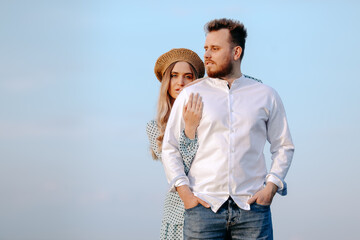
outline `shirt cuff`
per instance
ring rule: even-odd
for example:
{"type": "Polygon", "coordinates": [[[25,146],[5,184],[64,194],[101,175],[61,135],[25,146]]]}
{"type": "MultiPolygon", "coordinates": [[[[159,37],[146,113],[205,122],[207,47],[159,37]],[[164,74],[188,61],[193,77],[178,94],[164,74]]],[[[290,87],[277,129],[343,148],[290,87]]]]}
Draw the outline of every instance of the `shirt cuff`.
{"type": "Polygon", "coordinates": [[[176,187],[178,187],[184,185],[188,185],[188,186],[190,185],[189,182],[188,178],[184,176],[180,176],[182,177],[175,178],[170,184],[170,187],[169,192],[176,192],[176,187]]]}
{"type": "Polygon", "coordinates": [[[191,145],[189,144],[193,143],[197,141],[197,130],[195,133],[195,138],[193,139],[188,138],[185,133],[185,129],[183,129],[181,133],[181,136],[180,136],[183,140],[186,146],[187,145],[191,145]]]}
{"type": "Polygon", "coordinates": [[[271,182],[275,184],[278,188],[277,193],[278,193],[283,196],[287,195],[287,186],[286,182],[276,175],[272,173],[269,173],[266,177],[265,182],[271,182]]]}

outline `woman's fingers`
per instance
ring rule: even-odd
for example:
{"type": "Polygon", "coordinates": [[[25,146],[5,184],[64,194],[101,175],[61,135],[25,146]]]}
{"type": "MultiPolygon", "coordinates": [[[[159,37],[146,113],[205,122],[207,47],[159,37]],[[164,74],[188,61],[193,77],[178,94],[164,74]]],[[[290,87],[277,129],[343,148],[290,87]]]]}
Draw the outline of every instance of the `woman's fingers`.
{"type": "Polygon", "coordinates": [[[185,104],[183,108],[183,114],[184,116],[187,111],[187,104],[185,104]]]}
{"type": "Polygon", "coordinates": [[[186,109],[192,109],[193,101],[193,93],[191,93],[189,99],[188,100],[188,104],[187,102],[188,108],[186,109]]]}
{"type": "Polygon", "coordinates": [[[191,93],[189,97],[188,101],[185,105],[184,109],[184,113],[187,112],[191,112],[196,114],[201,113],[203,108],[202,98],[197,92],[196,94],[192,93],[191,93]]]}
{"type": "Polygon", "coordinates": [[[198,109],[198,113],[200,117],[201,118],[202,118],[203,104],[203,103],[204,102],[200,101],[198,109]]]}
{"type": "Polygon", "coordinates": [[[195,111],[197,106],[197,103],[199,98],[199,94],[197,92],[196,95],[194,97],[193,101],[192,110],[195,111]]]}
{"type": "Polygon", "coordinates": [[[201,111],[202,109],[201,110],[202,104],[202,97],[199,97],[196,105],[196,109],[197,111],[201,111]]]}

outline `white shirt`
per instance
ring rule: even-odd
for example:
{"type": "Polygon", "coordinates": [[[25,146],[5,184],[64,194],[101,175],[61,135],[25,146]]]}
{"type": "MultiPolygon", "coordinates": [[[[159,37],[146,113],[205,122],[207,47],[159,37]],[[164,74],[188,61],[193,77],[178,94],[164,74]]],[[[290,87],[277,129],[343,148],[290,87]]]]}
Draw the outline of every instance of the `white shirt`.
{"type": "Polygon", "coordinates": [[[294,148],[289,130],[285,112],[282,102],[276,91],[269,87],[242,75],[240,78],[235,80],[230,88],[225,80],[210,78],[205,78],[201,81],[184,89],[177,98],[173,106],[167,125],[163,142],[162,155],[163,163],[171,191],[175,191],[175,186],[188,185],[195,195],[210,204],[213,211],[216,212],[230,195],[241,209],[249,210],[250,206],[246,203],[254,194],[263,188],[265,182],[270,181],[277,185],[280,191],[286,187],[284,180],[292,159],[294,148]],[[199,147],[188,174],[186,176],[178,147],[179,137],[184,126],[182,114],[183,108],[191,93],[199,93],[203,101],[203,114],[197,131],[199,147]],[[271,145],[272,161],[269,173],[267,171],[263,150],[267,139],[271,145]]]}

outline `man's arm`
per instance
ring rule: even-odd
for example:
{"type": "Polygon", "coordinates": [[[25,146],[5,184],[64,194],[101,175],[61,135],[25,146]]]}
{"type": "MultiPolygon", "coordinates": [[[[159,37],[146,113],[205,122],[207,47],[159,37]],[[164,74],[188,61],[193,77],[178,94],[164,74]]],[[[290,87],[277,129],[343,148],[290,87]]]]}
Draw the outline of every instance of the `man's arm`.
{"type": "Polygon", "coordinates": [[[184,127],[184,123],[182,119],[183,107],[185,103],[187,95],[184,89],[179,95],[174,103],[168,120],[167,125],[164,136],[162,147],[162,161],[165,171],[167,179],[170,185],[170,191],[176,191],[176,187],[183,185],[189,185],[189,181],[184,171],[184,168],[181,156],[179,150],[179,139],[181,131],[184,127]]]}
{"type": "Polygon", "coordinates": [[[281,100],[277,93],[274,91],[272,106],[267,124],[267,139],[271,145],[270,150],[272,154],[272,162],[269,174],[267,175],[265,180],[266,184],[265,188],[256,193],[248,202],[250,204],[256,201],[258,203],[264,205],[270,205],[274,196],[277,192],[282,195],[286,195],[286,184],[284,180],[291,163],[294,151],[294,146],[291,137],[286,117],[285,109],[281,100]]]}
{"type": "Polygon", "coordinates": [[[184,171],[184,168],[178,146],[179,137],[184,126],[183,117],[183,107],[186,101],[187,95],[184,89],[179,95],[173,106],[171,111],[164,136],[162,148],[162,160],[167,178],[170,185],[170,191],[178,191],[180,197],[184,203],[184,206],[186,209],[194,207],[200,203],[205,207],[211,207],[207,203],[194,195],[191,191],[189,187],[189,181],[184,171]]]}

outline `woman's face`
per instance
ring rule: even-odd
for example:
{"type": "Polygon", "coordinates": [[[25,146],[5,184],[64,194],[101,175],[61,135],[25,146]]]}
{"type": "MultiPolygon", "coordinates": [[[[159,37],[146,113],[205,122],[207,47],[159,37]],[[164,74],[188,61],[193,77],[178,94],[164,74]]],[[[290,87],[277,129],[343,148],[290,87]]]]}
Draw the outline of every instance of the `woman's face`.
{"type": "Polygon", "coordinates": [[[171,72],[170,79],[170,83],[168,91],[171,97],[175,99],[176,99],[179,94],[183,88],[185,86],[194,80],[195,77],[192,71],[190,64],[186,62],[177,62],[171,72]]]}

